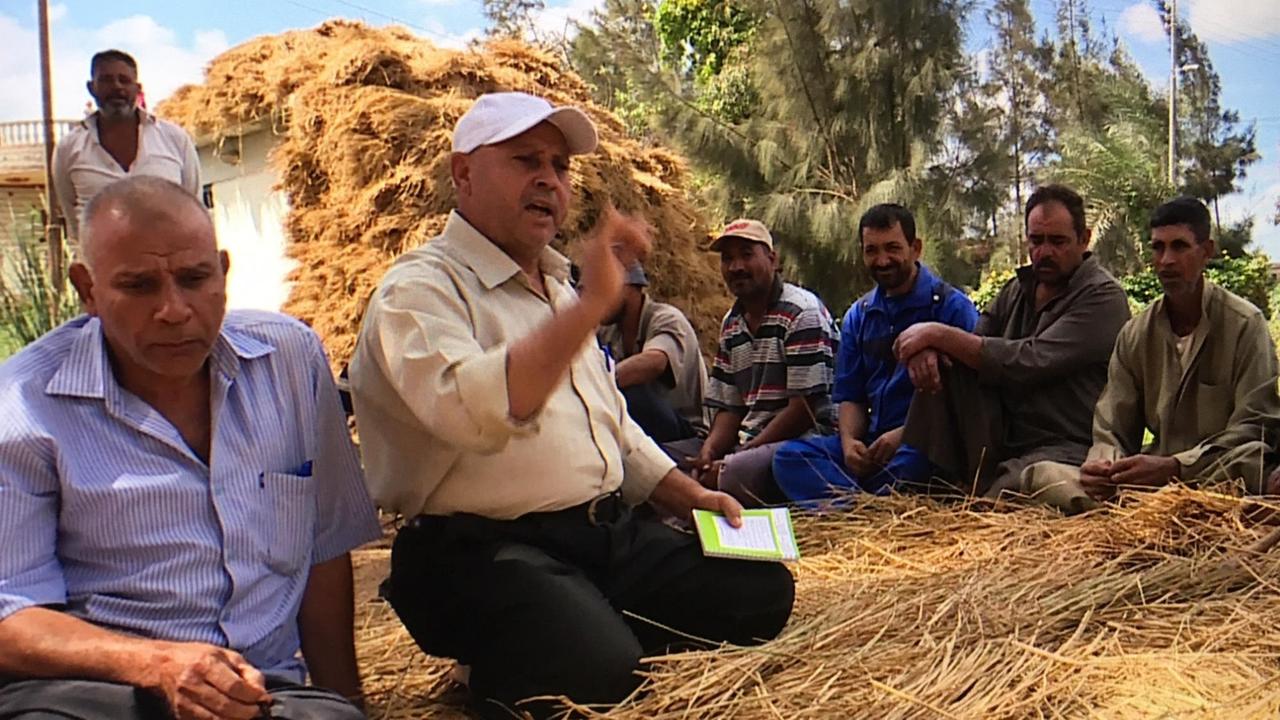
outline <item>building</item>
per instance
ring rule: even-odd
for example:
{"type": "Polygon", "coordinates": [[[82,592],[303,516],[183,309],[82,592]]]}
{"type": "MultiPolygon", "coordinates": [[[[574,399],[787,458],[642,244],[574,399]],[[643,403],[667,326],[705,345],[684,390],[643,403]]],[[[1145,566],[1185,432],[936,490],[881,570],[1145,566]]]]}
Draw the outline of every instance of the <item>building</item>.
{"type": "Polygon", "coordinates": [[[228,307],[280,310],[287,300],[291,286],[288,277],[297,262],[287,256],[287,237],[285,222],[288,212],[288,196],[276,187],[279,179],[267,160],[279,140],[267,123],[256,123],[244,127],[240,135],[220,139],[196,138],[196,144],[201,166],[204,204],[211,209],[220,246],[230,254],[231,268],[228,278],[228,307]]]}
{"type": "MultiPolygon", "coordinates": [[[[0,123],[0,252],[5,257],[12,257],[12,252],[19,238],[35,239],[43,237],[43,211],[45,204],[45,171],[43,122],[39,120],[0,123]]],[[[76,120],[59,120],[54,123],[55,141],[66,135],[76,124],[76,120]]]]}

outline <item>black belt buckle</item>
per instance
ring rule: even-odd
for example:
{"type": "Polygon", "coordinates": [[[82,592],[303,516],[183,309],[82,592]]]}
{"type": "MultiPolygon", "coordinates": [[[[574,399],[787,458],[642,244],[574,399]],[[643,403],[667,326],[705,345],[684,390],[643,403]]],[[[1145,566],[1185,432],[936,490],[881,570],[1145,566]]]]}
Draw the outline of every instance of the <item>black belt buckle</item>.
{"type": "Polygon", "coordinates": [[[616,492],[599,495],[590,500],[587,506],[587,519],[590,525],[595,526],[599,526],[605,522],[601,520],[599,516],[603,513],[607,513],[610,517],[609,522],[615,521],[618,515],[616,503],[619,499],[619,494],[616,492]],[[602,503],[609,503],[609,504],[602,507],[602,503]]]}

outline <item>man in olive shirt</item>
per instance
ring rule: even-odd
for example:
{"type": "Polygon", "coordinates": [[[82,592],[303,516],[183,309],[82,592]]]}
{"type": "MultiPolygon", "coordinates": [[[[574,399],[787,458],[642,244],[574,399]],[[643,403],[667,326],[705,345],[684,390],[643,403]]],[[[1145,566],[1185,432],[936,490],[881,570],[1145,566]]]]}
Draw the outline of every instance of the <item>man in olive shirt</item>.
{"type": "Polygon", "coordinates": [[[943,483],[965,493],[994,495],[1019,488],[1022,469],[1042,459],[1081,463],[1089,446],[1094,405],[1105,384],[1107,364],[1118,331],[1131,314],[1122,287],[1087,250],[1092,233],[1086,228],[1083,198],[1066,186],[1050,185],[1038,189],[1027,201],[1025,221],[1031,265],[1023,266],[982,313],[972,334],[940,323],[920,323],[901,332],[894,349],[900,361],[906,363],[918,389],[908,414],[904,441],[922,450],[933,464],[943,483]]]}
{"type": "Polygon", "coordinates": [[[636,263],[628,268],[622,303],[617,311],[597,333],[601,345],[609,351],[618,386],[626,397],[628,412],[649,436],[661,443],[693,438],[705,434],[707,426],[704,416],[703,399],[707,383],[706,370],[695,331],[686,316],[676,307],[653,300],[647,293],[648,279],[641,264],[636,263]]]}
{"type": "Polygon", "coordinates": [[[367,474],[374,497],[383,507],[411,518],[394,541],[387,599],[423,650],[470,666],[470,686],[478,713],[507,718],[514,707],[542,718],[556,710],[552,697],[565,695],[582,704],[615,704],[637,688],[639,659],[692,637],[746,644],[776,636],[789,616],[795,588],[789,571],[779,564],[705,558],[696,538],[631,514],[630,506],[648,500],[679,518],[698,508],[721,512],[738,524],[742,507],[726,494],[704,488],[686,476],[631,419],[593,332],[619,306],[627,264],[644,251],[645,227],[608,209],[583,247],[581,295],[569,287],[569,261],[549,247],[570,209],[570,156],[594,151],[597,132],[584,112],[521,93],[497,93],[481,96],[455,127],[450,167],[458,204],[441,235],[397,260],[370,300],[350,373],[367,474]]]}
{"type": "Polygon", "coordinates": [[[1277,359],[1264,316],[1256,306],[1205,279],[1203,270],[1216,251],[1208,209],[1195,198],[1179,198],[1158,207],[1151,218],[1151,259],[1164,291],[1163,296],[1123,327],[1109,366],[1108,382],[1094,413],[1092,447],[1082,467],[1053,462],[1035,464],[1026,471],[1024,492],[1069,512],[1084,511],[1111,497],[1119,486],[1156,487],[1179,479],[1187,481],[1240,480],[1254,493],[1265,492],[1264,479],[1277,462],[1275,442],[1280,425],[1280,399],[1277,395],[1277,359]],[[1143,447],[1144,429],[1151,429],[1153,442],[1143,447]]]}

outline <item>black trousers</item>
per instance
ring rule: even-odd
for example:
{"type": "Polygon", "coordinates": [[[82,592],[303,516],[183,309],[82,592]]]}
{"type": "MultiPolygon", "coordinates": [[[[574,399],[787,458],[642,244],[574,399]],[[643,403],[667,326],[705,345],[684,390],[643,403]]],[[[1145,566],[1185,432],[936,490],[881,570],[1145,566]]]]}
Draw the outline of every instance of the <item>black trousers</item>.
{"type": "MultiPolygon", "coordinates": [[[[172,715],[163,700],[135,687],[112,683],[81,680],[19,680],[0,685],[0,720],[172,720],[172,715]]],[[[274,699],[269,713],[260,717],[284,720],[364,720],[366,716],[337,694],[324,689],[299,686],[269,679],[268,688],[274,699]]]]}
{"type": "Polygon", "coordinates": [[[418,517],[401,530],[394,543],[387,598],[419,646],[430,655],[455,658],[471,667],[470,684],[476,711],[483,716],[509,718],[514,707],[540,718],[557,708],[554,699],[519,703],[538,696],[568,696],[578,703],[608,705],[624,700],[641,682],[636,672],[641,657],[696,643],[690,636],[714,643],[754,644],[778,635],[789,617],[794,597],[794,580],[781,564],[704,558],[696,538],[651,520],[636,518],[616,494],[562,512],[532,514],[507,522],[466,515],[418,517]]]}
{"type": "Polygon", "coordinates": [[[627,401],[628,415],[656,442],[662,443],[695,437],[698,433],[688,420],[677,412],[670,403],[665,392],[657,382],[650,382],[625,388],[621,391],[627,401]]]}

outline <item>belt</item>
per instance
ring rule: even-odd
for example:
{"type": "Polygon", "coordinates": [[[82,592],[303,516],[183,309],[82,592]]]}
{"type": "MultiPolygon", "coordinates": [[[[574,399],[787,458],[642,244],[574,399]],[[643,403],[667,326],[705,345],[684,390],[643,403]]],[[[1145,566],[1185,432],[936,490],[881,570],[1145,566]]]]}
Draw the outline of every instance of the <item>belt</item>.
{"type": "Polygon", "coordinates": [[[492,526],[534,526],[550,524],[585,524],[594,527],[616,523],[626,518],[630,512],[630,507],[619,490],[593,497],[587,502],[559,510],[544,512],[528,513],[512,520],[499,520],[468,514],[460,514],[447,516],[431,515],[419,515],[405,524],[408,528],[416,530],[440,523],[449,524],[460,522],[470,524],[492,526]]]}

